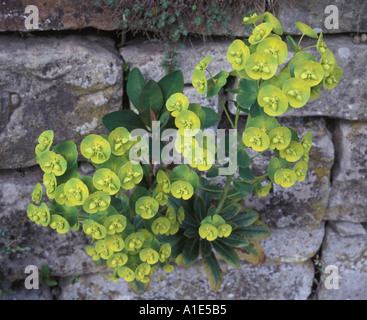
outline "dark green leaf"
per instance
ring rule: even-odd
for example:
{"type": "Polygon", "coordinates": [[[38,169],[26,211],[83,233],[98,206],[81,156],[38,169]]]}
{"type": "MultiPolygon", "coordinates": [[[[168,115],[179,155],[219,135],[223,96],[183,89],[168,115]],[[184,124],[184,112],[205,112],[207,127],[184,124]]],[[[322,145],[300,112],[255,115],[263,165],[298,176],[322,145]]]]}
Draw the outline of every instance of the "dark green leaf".
{"type": "Polygon", "coordinates": [[[170,96],[175,93],[183,93],[184,85],[184,80],[182,72],[178,70],[167,75],[161,79],[158,83],[162,90],[164,98],[164,101],[167,101],[170,96]]]}
{"type": "Polygon", "coordinates": [[[136,294],[141,294],[145,292],[148,288],[149,286],[149,282],[147,283],[145,283],[135,280],[128,283],[131,290],[136,294]]]}
{"type": "Polygon", "coordinates": [[[251,193],[253,189],[253,185],[250,184],[244,181],[239,179],[235,179],[234,181],[233,179],[233,185],[236,190],[242,194],[243,194],[247,195],[251,193]]]}
{"type": "Polygon", "coordinates": [[[246,152],[245,150],[239,150],[237,153],[237,162],[238,166],[243,168],[247,168],[249,167],[251,163],[251,159],[250,158],[246,152]]]}
{"type": "Polygon", "coordinates": [[[251,106],[250,111],[250,113],[251,117],[264,116],[265,114],[263,108],[259,106],[259,105],[256,100],[256,102],[251,106]]]}
{"type": "Polygon", "coordinates": [[[212,246],[210,241],[203,239],[201,239],[200,242],[200,250],[203,256],[207,257],[208,256],[212,253],[212,246]]]}
{"type": "Polygon", "coordinates": [[[241,209],[241,205],[238,203],[230,202],[226,202],[221,209],[219,213],[223,218],[224,220],[228,220],[234,217],[238,214],[241,209]]]}
{"type": "Polygon", "coordinates": [[[286,40],[288,44],[294,52],[299,52],[300,50],[292,37],[288,35],[287,37],[286,35],[286,40]]]}
{"type": "Polygon", "coordinates": [[[242,212],[238,214],[238,215],[231,219],[230,220],[230,221],[235,223],[238,227],[245,227],[249,226],[258,220],[259,216],[257,212],[253,210],[249,209],[248,209],[244,212],[242,212]]]}
{"type": "Polygon", "coordinates": [[[206,204],[204,198],[200,196],[196,196],[195,200],[194,201],[194,207],[195,215],[198,217],[199,221],[203,220],[206,216],[206,204]]]}
{"type": "Polygon", "coordinates": [[[288,128],[291,132],[291,140],[294,141],[299,142],[299,138],[298,134],[293,128],[289,127],[288,128]]]}
{"type": "Polygon", "coordinates": [[[208,256],[203,256],[202,259],[203,266],[207,276],[212,289],[215,292],[219,290],[223,281],[223,273],[215,256],[213,252],[208,256]]]}
{"type": "Polygon", "coordinates": [[[239,174],[241,178],[245,181],[250,181],[254,180],[254,175],[251,169],[250,168],[246,168],[240,167],[239,170],[239,174]]]}
{"type": "Polygon", "coordinates": [[[224,237],[220,239],[220,241],[229,246],[232,247],[240,248],[245,247],[249,245],[249,241],[245,238],[234,234],[232,234],[227,237],[224,237]]]}
{"type": "Polygon", "coordinates": [[[158,119],[163,107],[163,94],[161,89],[159,85],[153,80],[149,80],[143,88],[139,97],[139,103],[137,108],[139,112],[140,117],[145,124],[149,125],[151,121],[150,115],[151,109],[158,119]]]}
{"type": "Polygon", "coordinates": [[[241,259],[244,259],[249,262],[257,265],[262,264],[265,262],[266,258],[264,251],[262,247],[258,241],[254,240],[249,240],[250,243],[249,246],[240,248],[236,248],[235,250],[238,254],[241,259]]]}
{"type": "Polygon", "coordinates": [[[222,71],[220,72],[212,78],[208,80],[208,85],[207,98],[210,98],[218,94],[221,88],[226,85],[228,76],[229,76],[229,73],[225,71],[222,71]]]}
{"type": "Polygon", "coordinates": [[[115,111],[105,115],[102,119],[102,122],[105,127],[111,132],[112,131],[118,127],[124,127],[130,132],[135,129],[139,128],[143,129],[147,129],[146,128],[144,124],[139,117],[134,111],[127,109],[128,110],[123,110],[115,111]]]}
{"type": "Polygon", "coordinates": [[[215,250],[220,256],[223,259],[233,267],[238,268],[240,264],[240,262],[239,258],[237,254],[234,250],[224,243],[219,240],[216,240],[212,242],[213,247],[215,250]]]}
{"type": "Polygon", "coordinates": [[[197,261],[199,252],[199,238],[197,237],[195,238],[189,238],[186,242],[183,248],[183,260],[185,264],[187,266],[192,264],[197,261]]]}
{"type": "Polygon", "coordinates": [[[139,99],[140,94],[146,82],[143,76],[138,68],[133,68],[129,73],[129,74],[126,86],[127,95],[132,103],[136,108],[138,107],[139,99]]]}
{"type": "Polygon", "coordinates": [[[203,124],[205,123],[206,114],[205,112],[200,105],[200,104],[195,103],[191,103],[188,110],[192,111],[193,112],[197,115],[200,120],[200,123],[203,124]]]}
{"type": "Polygon", "coordinates": [[[256,221],[255,223],[247,227],[242,227],[235,230],[235,232],[240,234],[250,239],[257,240],[265,239],[265,238],[269,237],[271,233],[270,229],[267,225],[260,221],[256,221]]]}
{"type": "Polygon", "coordinates": [[[198,188],[199,184],[199,178],[196,172],[192,170],[186,165],[179,165],[173,169],[170,175],[170,178],[172,182],[179,180],[186,181],[190,183],[193,187],[195,191],[198,188]]]}
{"type": "Polygon", "coordinates": [[[213,166],[206,172],[206,176],[209,178],[212,178],[217,177],[219,173],[219,169],[217,167],[213,166]]]}
{"type": "Polygon", "coordinates": [[[138,199],[144,196],[149,196],[150,194],[146,188],[141,186],[136,186],[134,191],[131,195],[129,199],[129,206],[131,211],[135,213],[135,204],[138,199]]]}
{"type": "Polygon", "coordinates": [[[218,121],[219,120],[218,115],[215,111],[210,108],[206,107],[202,107],[202,111],[203,109],[205,113],[205,121],[201,126],[202,129],[208,128],[216,124],[218,121]]]}
{"type": "Polygon", "coordinates": [[[199,236],[197,227],[189,227],[185,229],[184,234],[187,238],[194,238],[199,236]]]}

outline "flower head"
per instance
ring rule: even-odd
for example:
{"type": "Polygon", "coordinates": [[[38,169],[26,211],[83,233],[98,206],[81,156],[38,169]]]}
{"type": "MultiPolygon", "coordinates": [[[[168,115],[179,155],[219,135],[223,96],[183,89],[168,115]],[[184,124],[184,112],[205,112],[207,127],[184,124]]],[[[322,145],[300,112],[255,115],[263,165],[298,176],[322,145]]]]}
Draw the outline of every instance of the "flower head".
{"type": "Polygon", "coordinates": [[[172,250],[171,245],[168,243],[166,243],[162,245],[159,251],[159,261],[163,263],[164,262],[170,257],[172,250]]]}
{"type": "Polygon", "coordinates": [[[308,169],[308,163],[304,161],[299,161],[294,165],[293,170],[295,171],[297,179],[298,182],[302,182],[306,177],[306,176],[308,169]]]}
{"type": "Polygon", "coordinates": [[[110,157],[111,153],[111,147],[109,142],[101,136],[95,134],[91,134],[84,138],[81,143],[80,149],[83,156],[88,159],[97,164],[103,163],[107,161],[110,157]]]}
{"type": "Polygon", "coordinates": [[[67,168],[67,162],[64,157],[52,151],[45,151],[43,152],[42,152],[38,160],[41,168],[45,173],[52,173],[56,176],[60,176],[64,174],[67,168]]]}
{"type": "Polygon", "coordinates": [[[224,224],[220,225],[217,229],[218,229],[218,236],[221,237],[227,237],[231,234],[232,230],[232,226],[228,224],[224,224]]]}
{"type": "Polygon", "coordinates": [[[215,161],[214,156],[208,149],[200,147],[190,151],[187,156],[188,162],[191,167],[196,168],[200,171],[206,171],[210,169],[213,165],[215,161]]]}
{"type": "Polygon", "coordinates": [[[288,55],[288,51],[286,43],[281,40],[271,37],[269,37],[259,43],[256,49],[257,52],[263,52],[270,53],[273,57],[277,59],[278,66],[279,65],[281,65],[287,59],[288,55]]]}
{"type": "Polygon", "coordinates": [[[37,204],[41,201],[43,195],[43,191],[42,186],[40,183],[37,183],[34,188],[32,192],[32,193],[31,197],[33,202],[37,204]]]}
{"type": "Polygon", "coordinates": [[[245,69],[249,77],[256,80],[262,79],[265,80],[269,79],[274,76],[278,67],[278,63],[276,58],[270,53],[266,52],[256,52],[251,54],[247,61],[245,65],[245,69]]]}
{"type": "Polygon", "coordinates": [[[133,233],[126,237],[125,242],[125,246],[126,250],[131,251],[135,251],[143,246],[145,239],[144,234],[140,232],[135,232],[137,233],[133,233]]]}
{"type": "Polygon", "coordinates": [[[242,139],[245,145],[246,146],[251,148],[256,151],[260,152],[265,150],[269,147],[270,143],[270,140],[268,136],[264,131],[259,128],[255,127],[247,127],[243,133],[242,139]]]}
{"type": "Polygon", "coordinates": [[[55,196],[55,192],[57,185],[57,183],[55,175],[52,173],[45,173],[43,176],[43,183],[46,188],[46,192],[48,197],[52,200],[55,196]]]}
{"type": "Polygon", "coordinates": [[[140,164],[133,164],[133,163],[129,161],[126,163],[119,169],[118,176],[121,182],[121,187],[126,190],[132,189],[137,184],[143,179],[143,170],[140,164]]]}
{"type": "Polygon", "coordinates": [[[95,249],[97,252],[101,257],[102,258],[107,260],[108,259],[114,254],[113,250],[109,247],[104,239],[97,241],[95,245],[95,249]]]}
{"type": "Polygon", "coordinates": [[[290,105],[294,108],[300,108],[305,105],[308,101],[310,97],[310,86],[303,80],[299,78],[290,78],[284,82],[282,90],[286,96],[290,105]]]}
{"type": "Polygon", "coordinates": [[[258,16],[257,13],[253,13],[252,15],[248,17],[244,17],[243,20],[243,24],[252,24],[262,19],[263,19],[263,15],[258,16]]]}
{"type": "Polygon", "coordinates": [[[151,265],[157,263],[159,259],[159,253],[153,249],[151,248],[143,248],[139,253],[139,257],[141,261],[146,262],[151,265]]]}
{"type": "Polygon", "coordinates": [[[135,280],[135,273],[131,268],[124,266],[122,267],[120,267],[116,270],[118,270],[118,275],[119,277],[124,279],[125,281],[130,282],[135,280]]]}
{"type": "Polygon", "coordinates": [[[177,117],[179,114],[181,112],[188,109],[189,107],[189,101],[187,97],[184,94],[180,93],[175,93],[170,96],[166,103],[166,107],[169,112],[170,110],[173,117],[177,117]]]}
{"type": "Polygon", "coordinates": [[[63,234],[67,232],[70,228],[70,226],[67,220],[63,217],[59,215],[53,214],[50,218],[50,222],[49,224],[52,229],[56,229],[57,232],[61,234],[63,234]]]}
{"type": "Polygon", "coordinates": [[[324,88],[330,90],[334,88],[339,82],[342,77],[343,73],[343,70],[337,65],[335,65],[333,70],[329,73],[329,75],[324,78],[323,83],[324,88]]]}
{"type": "Polygon", "coordinates": [[[110,169],[102,168],[103,169],[98,169],[95,173],[93,177],[93,184],[96,189],[99,190],[109,193],[111,195],[116,194],[119,190],[121,185],[120,180],[116,174],[112,171],[110,169]]]}
{"type": "Polygon", "coordinates": [[[135,210],[137,214],[141,215],[143,219],[150,219],[155,216],[158,211],[159,207],[159,203],[151,197],[147,196],[145,196],[138,199],[135,204],[135,210]]]}
{"type": "Polygon", "coordinates": [[[199,70],[195,69],[193,73],[192,79],[192,83],[193,85],[197,90],[199,94],[203,94],[206,93],[207,89],[207,80],[204,72],[199,70]]]}
{"type": "Polygon", "coordinates": [[[128,256],[124,253],[116,253],[114,254],[108,258],[107,263],[107,265],[111,268],[121,267],[125,265],[126,264],[128,260],[128,256]]]}
{"type": "Polygon", "coordinates": [[[154,234],[158,235],[162,234],[166,234],[170,229],[171,225],[171,223],[169,219],[165,217],[160,217],[156,219],[155,219],[152,224],[152,227],[151,227],[154,234]]]}
{"type": "Polygon", "coordinates": [[[86,249],[87,254],[92,257],[93,261],[98,261],[100,259],[100,255],[98,253],[95,249],[95,248],[91,246],[87,246],[86,249]]]}
{"type": "Polygon", "coordinates": [[[252,34],[249,38],[249,43],[253,45],[255,45],[259,43],[267,37],[271,32],[273,28],[272,24],[268,22],[264,22],[256,26],[253,30],[252,34]]]}
{"type": "Polygon", "coordinates": [[[202,239],[206,239],[209,241],[213,241],[217,238],[219,234],[218,230],[214,225],[210,224],[204,224],[200,226],[199,230],[199,234],[202,239]]]}
{"type": "Polygon", "coordinates": [[[288,108],[288,102],[287,98],[281,89],[272,85],[266,85],[260,89],[258,96],[258,104],[264,108],[265,113],[271,116],[278,116],[286,112],[288,108]]]}
{"type": "Polygon", "coordinates": [[[153,199],[157,201],[159,204],[159,205],[163,206],[167,204],[169,197],[169,193],[164,192],[163,187],[160,185],[158,185],[154,190],[152,195],[153,199]]]}
{"type": "Polygon", "coordinates": [[[89,236],[90,236],[95,239],[102,239],[106,237],[107,231],[106,233],[106,228],[102,225],[95,221],[90,219],[86,219],[83,223],[83,231],[89,236]]]}
{"type": "Polygon", "coordinates": [[[35,152],[37,157],[41,155],[43,152],[48,151],[52,144],[53,143],[54,133],[52,130],[49,130],[42,132],[38,139],[38,144],[35,149],[35,152]]]}
{"type": "Polygon", "coordinates": [[[206,57],[199,62],[199,63],[195,68],[196,70],[203,71],[207,68],[210,62],[212,61],[213,57],[214,56],[210,56],[206,57]]]}
{"type": "Polygon", "coordinates": [[[100,211],[105,211],[109,206],[111,201],[111,197],[110,196],[107,192],[102,191],[98,191],[89,195],[86,199],[83,205],[83,209],[88,213],[92,214],[97,212],[100,211]]]}
{"type": "Polygon", "coordinates": [[[301,62],[301,63],[297,65],[294,71],[295,77],[301,79],[306,82],[307,85],[311,87],[311,86],[315,86],[321,82],[324,77],[324,70],[321,64],[317,62],[308,60],[308,61],[301,62]]]}
{"type": "Polygon", "coordinates": [[[140,281],[144,283],[149,282],[150,278],[149,280],[148,274],[149,276],[151,272],[151,267],[149,263],[144,262],[137,267],[135,271],[135,277],[137,281],[140,281]]]}
{"type": "Polygon", "coordinates": [[[323,40],[323,33],[320,33],[318,39],[316,47],[320,55],[323,55],[325,53],[327,46],[325,42],[323,40]]]}
{"type": "Polygon", "coordinates": [[[29,204],[27,207],[27,215],[29,219],[37,224],[37,225],[42,224],[43,226],[47,226],[50,222],[50,213],[48,208],[46,204],[42,203],[39,207],[33,204],[29,204]]]}
{"type": "Polygon", "coordinates": [[[292,187],[297,180],[297,178],[296,174],[293,170],[289,169],[279,169],[281,170],[277,170],[274,175],[274,180],[276,184],[280,185],[285,188],[292,187]]]}
{"type": "Polygon", "coordinates": [[[188,110],[187,110],[180,112],[180,114],[176,117],[175,122],[176,127],[177,127],[180,134],[184,136],[191,136],[197,132],[195,131],[200,129],[201,125],[199,117],[192,111],[188,110]]]}
{"type": "Polygon", "coordinates": [[[108,234],[113,235],[113,234],[122,232],[126,227],[127,223],[126,217],[120,214],[116,215],[114,215],[108,216],[104,223],[104,225],[106,229],[108,234]]]}
{"type": "Polygon", "coordinates": [[[126,128],[122,127],[116,127],[110,134],[108,138],[108,142],[110,143],[111,149],[112,154],[119,156],[123,155],[127,150],[129,150],[133,143],[130,139],[130,134],[128,130],[126,128]]]}
{"type": "Polygon", "coordinates": [[[123,250],[125,246],[125,245],[124,241],[120,235],[115,234],[113,235],[107,235],[105,239],[105,242],[108,247],[114,252],[119,252],[123,250]]]}
{"type": "Polygon", "coordinates": [[[289,162],[294,162],[298,160],[303,156],[304,152],[304,150],[301,144],[295,141],[291,141],[287,147],[281,150],[280,151],[280,156],[285,159],[289,162]]]}
{"type": "Polygon", "coordinates": [[[191,198],[194,193],[194,190],[192,185],[188,182],[179,180],[174,182],[171,187],[171,191],[172,195],[176,198],[181,198],[185,200],[187,200],[191,198]]]}
{"type": "Polygon", "coordinates": [[[269,134],[270,144],[269,148],[273,149],[282,150],[286,148],[289,144],[291,141],[292,135],[290,130],[286,127],[277,127],[273,129],[272,129],[269,134]]]}
{"type": "Polygon", "coordinates": [[[228,62],[232,64],[232,68],[236,70],[242,70],[245,68],[245,64],[247,60],[250,55],[250,51],[243,41],[237,39],[233,41],[231,45],[229,47],[227,53],[227,58],[228,62]]]}
{"type": "Polygon", "coordinates": [[[324,53],[322,55],[320,62],[321,65],[324,70],[326,76],[327,76],[333,71],[334,67],[336,64],[336,60],[332,52],[328,49],[326,49],[324,53]]]}
{"type": "Polygon", "coordinates": [[[87,186],[79,179],[75,178],[73,178],[66,182],[64,188],[64,192],[67,197],[69,201],[75,205],[83,205],[83,204],[89,195],[89,191],[87,186]]]}
{"type": "Polygon", "coordinates": [[[170,188],[171,186],[170,181],[166,174],[163,170],[159,170],[157,173],[156,179],[159,187],[160,185],[165,193],[169,193],[170,192],[170,188]]]}
{"type": "Polygon", "coordinates": [[[308,132],[308,134],[307,132],[303,138],[302,137],[301,144],[303,148],[305,153],[308,153],[310,150],[312,146],[312,132],[308,132]]]}

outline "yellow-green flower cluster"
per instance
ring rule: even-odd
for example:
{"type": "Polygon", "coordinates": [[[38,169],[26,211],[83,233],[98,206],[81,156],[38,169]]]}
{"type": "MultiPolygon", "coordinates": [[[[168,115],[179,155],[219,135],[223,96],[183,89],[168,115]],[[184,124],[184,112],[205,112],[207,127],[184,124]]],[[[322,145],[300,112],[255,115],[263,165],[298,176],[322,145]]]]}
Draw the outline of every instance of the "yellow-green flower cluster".
{"type": "Polygon", "coordinates": [[[205,218],[201,221],[201,224],[199,230],[199,234],[202,239],[205,239],[209,241],[213,241],[219,237],[227,237],[231,234],[232,230],[232,226],[231,225],[226,223],[226,222],[220,215],[216,214],[212,215],[214,216],[209,216],[205,218]]]}

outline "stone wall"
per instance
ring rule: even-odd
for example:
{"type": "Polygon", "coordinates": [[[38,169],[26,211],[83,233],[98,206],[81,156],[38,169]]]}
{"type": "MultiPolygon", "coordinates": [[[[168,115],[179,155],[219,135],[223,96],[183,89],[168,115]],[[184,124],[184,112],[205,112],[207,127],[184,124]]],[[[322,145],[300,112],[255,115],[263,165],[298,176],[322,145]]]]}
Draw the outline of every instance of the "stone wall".
{"type": "MultiPolygon", "coordinates": [[[[178,268],[171,274],[155,273],[150,289],[140,297],[132,293],[123,281],[115,283],[106,279],[109,274],[105,268],[95,266],[84,250],[88,240],[81,231],[61,235],[48,228],[38,227],[27,219],[26,210],[34,185],[42,179],[42,172],[36,165],[33,153],[39,133],[50,128],[55,131],[56,142],[72,140],[78,143],[88,134],[105,132],[101,123],[103,114],[122,108],[123,92],[123,62],[139,67],[146,77],[158,79],[164,75],[164,69],[160,64],[166,51],[160,43],[137,37],[118,50],[112,33],[87,35],[81,35],[78,29],[90,27],[103,30],[114,30],[115,26],[108,18],[111,13],[92,6],[89,1],[64,1],[62,9],[51,1],[24,1],[4,1],[0,3],[0,46],[0,231],[8,230],[10,235],[0,238],[0,246],[30,248],[25,252],[0,255],[0,284],[12,291],[4,299],[285,299],[367,299],[367,201],[365,195],[367,188],[367,77],[365,65],[367,58],[367,44],[362,41],[352,41],[355,35],[361,36],[367,29],[365,1],[293,1],[291,5],[281,5],[275,9],[278,19],[283,23],[288,34],[296,34],[292,21],[302,21],[324,31],[324,38],[345,72],[341,82],[333,92],[322,92],[318,100],[307,104],[304,108],[288,113],[278,121],[296,128],[299,133],[312,131],[314,139],[310,157],[310,169],[306,180],[289,189],[276,188],[265,198],[250,197],[245,199],[246,206],[257,210],[272,229],[272,236],[262,242],[267,258],[265,264],[255,266],[243,261],[238,271],[224,265],[226,271],[222,288],[216,293],[212,292],[205,278],[204,270],[199,264],[189,268],[178,268]],[[46,286],[30,291],[24,289],[24,269],[28,264],[49,266],[59,285],[51,290],[46,286]],[[24,34],[23,11],[27,4],[39,4],[41,32],[24,34]],[[340,12],[340,30],[329,30],[324,27],[324,7],[336,3],[340,12]],[[339,290],[328,290],[324,284],[327,275],[324,271],[330,264],[339,268],[339,290]]],[[[191,72],[198,61],[208,55],[214,55],[213,72],[230,69],[226,59],[226,52],[231,40],[223,34],[204,42],[194,38],[179,49],[178,64],[184,74],[185,90],[191,101],[197,101],[222,114],[217,99],[204,100],[191,85],[191,72]]],[[[269,156],[265,154],[252,165],[257,170],[263,170],[269,156]]],[[[80,158],[80,171],[82,175],[90,174],[92,168],[80,158]]],[[[223,115],[220,127],[229,126],[223,115]]],[[[240,116],[240,128],[244,126],[246,117],[240,116]]]]}

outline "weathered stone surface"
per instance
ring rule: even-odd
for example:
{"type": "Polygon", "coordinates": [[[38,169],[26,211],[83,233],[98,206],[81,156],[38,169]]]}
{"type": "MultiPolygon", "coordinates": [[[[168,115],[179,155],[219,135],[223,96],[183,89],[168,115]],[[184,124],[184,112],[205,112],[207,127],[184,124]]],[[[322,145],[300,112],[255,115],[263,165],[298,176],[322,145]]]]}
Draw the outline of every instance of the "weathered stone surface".
{"type": "Polygon", "coordinates": [[[358,223],[345,222],[335,221],[329,221],[329,224],[339,235],[343,237],[348,236],[366,236],[367,234],[365,229],[362,224],[358,223]]]}
{"type": "MultiPolygon", "coordinates": [[[[353,0],[349,1],[343,0],[329,0],[325,1],[307,0],[295,0],[297,1],[280,2],[275,9],[275,15],[281,23],[286,34],[301,34],[299,30],[295,27],[294,22],[299,21],[309,25],[313,28],[321,29],[323,33],[363,32],[367,31],[367,19],[364,13],[367,9],[365,0],[353,0]],[[333,5],[337,7],[339,12],[339,29],[327,29],[325,26],[325,20],[331,13],[325,13],[325,8],[330,5],[333,5]]],[[[336,21],[331,21],[332,23],[336,21]]]]}
{"type": "Polygon", "coordinates": [[[23,248],[28,247],[30,250],[26,252],[0,256],[1,271],[8,282],[25,278],[24,270],[27,265],[35,265],[40,268],[44,264],[48,265],[54,276],[69,276],[97,271],[102,269],[95,266],[92,260],[85,252],[85,247],[90,243],[90,239],[84,234],[82,230],[77,231],[71,230],[67,233],[63,235],[58,233],[49,227],[38,226],[27,218],[26,207],[31,201],[31,194],[35,184],[42,181],[43,172],[38,168],[30,168],[22,171],[8,170],[0,171],[0,210],[1,230],[9,230],[11,239],[6,239],[0,238],[0,246],[7,245],[14,240],[12,247],[19,247],[23,248]]]}
{"type": "Polygon", "coordinates": [[[322,273],[321,284],[318,291],[318,299],[323,300],[367,300],[367,235],[357,235],[343,236],[334,231],[332,227],[328,227],[326,231],[326,235],[322,250],[322,255],[321,259],[322,267],[322,273]],[[330,274],[325,274],[325,268],[330,265],[336,266],[338,269],[339,280],[338,278],[339,289],[327,289],[325,285],[325,281],[330,274]]]}
{"type": "MultiPolygon", "coordinates": [[[[258,211],[261,215],[263,220],[272,227],[278,228],[295,227],[302,228],[306,226],[310,228],[319,228],[325,212],[330,192],[330,171],[334,161],[334,148],[330,134],[323,118],[279,118],[278,120],[282,126],[286,126],[294,128],[302,139],[306,132],[312,132],[313,136],[313,145],[310,152],[309,170],[306,178],[302,183],[297,183],[290,188],[284,188],[274,185],[269,194],[265,198],[260,198],[253,196],[249,196],[244,199],[244,206],[258,211]]],[[[269,161],[275,156],[272,151],[268,151],[253,160],[251,169],[252,168],[256,176],[261,176],[266,173],[269,161]]],[[[241,136],[246,124],[246,117],[240,117],[238,128],[239,135],[241,136]]],[[[258,153],[247,147],[246,150],[251,157],[258,153]]],[[[225,121],[221,127],[229,127],[228,121],[225,121]]],[[[217,182],[223,183],[223,178],[217,182]]]]}
{"type": "Polygon", "coordinates": [[[338,220],[354,222],[367,222],[366,202],[365,191],[367,189],[366,174],[367,176],[366,162],[367,146],[366,148],[367,130],[367,124],[363,122],[353,122],[340,120],[336,122],[335,129],[333,134],[337,152],[335,165],[333,169],[332,184],[332,190],[325,218],[331,220],[338,220]]]}
{"type": "Polygon", "coordinates": [[[30,15],[25,13],[25,8],[29,5],[37,6],[39,14],[39,30],[57,30],[78,29],[92,27],[103,30],[116,30],[116,24],[112,18],[113,10],[94,5],[93,1],[85,0],[77,1],[65,0],[60,3],[50,0],[43,1],[39,0],[5,0],[0,3],[0,31],[28,31],[25,26],[25,18],[30,15]]]}
{"type": "Polygon", "coordinates": [[[16,37],[0,36],[0,76],[1,80],[0,97],[0,138],[2,142],[0,161],[0,168],[17,168],[35,165],[34,149],[37,143],[37,138],[44,130],[53,129],[55,134],[55,143],[71,139],[79,143],[84,136],[92,132],[101,133],[103,129],[101,122],[102,116],[108,112],[119,109],[121,105],[122,89],[122,62],[118,52],[114,50],[114,44],[111,39],[93,36],[85,37],[78,36],[56,37],[44,37],[23,39],[16,37]]]}
{"type": "Polygon", "coordinates": [[[217,293],[212,292],[203,268],[199,263],[188,268],[176,267],[173,272],[168,274],[160,269],[153,275],[149,290],[141,295],[136,295],[130,291],[126,282],[121,280],[117,283],[107,280],[108,274],[92,274],[81,277],[76,284],[71,285],[71,278],[63,278],[60,284],[62,290],[59,299],[64,300],[128,300],[133,299],[156,300],[164,300],[168,299],[177,300],[186,299],[191,300],[227,300],[231,299],[246,300],[306,300],[311,292],[313,277],[313,267],[310,261],[299,263],[279,263],[270,261],[263,265],[257,266],[243,262],[239,269],[228,268],[224,274],[223,285],[217,293]]]}
{"type": "MultiPolygon", "coordinates": [[[[207,56],[213,56],[214,58],[210,64],[209,70],[214,75],[220,71],[225,70],[230,70],[231,66],[227,61],[226,54],[231,41],[227,40],[208,40],[204,42],[198,39],[193,39],[195,40],[177,43],[177,50],[178,56],[176,57],[178,64],[178,68],[183,72],[185,84],[191,84],[192,80],[192,73],[198,63],[207,56]],[[181,48],[181,44],[184,44],[184,48],[181,48]]],[[[129,63],[131,68],[138,67],[146,79],[160,80],[165,74],[165,70],[161,63],[165,58],[165,54],[169,51],[159,41],[147,41],[145,42],[140,39],[135,39],[127,42],[125,46],[120,49],[120,53],[124,60],[129,63]]]]}
{"type": "Polygon", "coordinates": [[[272,228],[270,237],[262,241],[262,246],[266,255],[267,259],[283,262],[298,262],[305,261],[314,256],[321,247],[324,235],[324,224],[322,223],[320,228],[315,227],[311,228],[307,226],[294,228],[272,228]]]}

